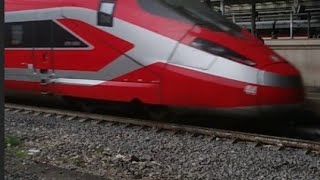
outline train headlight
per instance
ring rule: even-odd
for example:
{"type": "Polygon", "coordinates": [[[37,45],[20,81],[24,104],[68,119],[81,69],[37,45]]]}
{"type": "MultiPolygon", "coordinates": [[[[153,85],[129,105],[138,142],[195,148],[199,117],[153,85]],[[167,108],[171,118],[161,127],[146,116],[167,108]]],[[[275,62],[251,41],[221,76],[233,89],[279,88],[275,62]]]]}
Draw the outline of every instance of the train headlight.
{"type": "Polygon", "coordinates": [[[190,45],[195,48],[202,50],[211,54],[223,57],[237,62],[251,66],[255,66],[256,64],[256,63],[241,55],[227,48],[209,41],[202,39],[195,39],[190,45]]]}

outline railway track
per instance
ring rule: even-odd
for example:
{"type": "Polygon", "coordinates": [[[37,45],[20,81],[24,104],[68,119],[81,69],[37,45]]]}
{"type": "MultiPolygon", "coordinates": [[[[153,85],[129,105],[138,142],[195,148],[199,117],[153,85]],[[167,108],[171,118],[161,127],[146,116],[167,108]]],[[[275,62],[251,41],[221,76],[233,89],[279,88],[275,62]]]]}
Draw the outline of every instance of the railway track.
{"type": "Polygon", "coordinates": [[[54,116],[57,118],[67,120],[77,120],[81,122],[94,121],[98,124],[107,122],[115,124],[120,124],[124,125],[128,127],[133,126],[141,126],[141,128],[155,128],[161,131],[166,130],[171,131],[174,133],[190,133],[195,136],[199,135],[203,135],[213,139],[218,138],[224,138],[230,140],[231,143],[235,143],[239,141],[252,142],[254,146],[267,145],[271,145],[275,147],[279,150],[283,148],[291,148],[302,149],[306,153],[313,152],[320,155],[320,142],[288,138],[272,136],[250,133],[246,133],[234,131],[209,128],[188,125],[184,125],[171,123],[150,121],[130,118],[96,114],[91,114],[74,111],[56,109],[41,107],[26,105],[15,104],[11,103],[5,103],[5,112],[11,111],[12,112],[17,112],[25,114],[31,114],[36,116],[40,116],[49,117],[54,116]]]}

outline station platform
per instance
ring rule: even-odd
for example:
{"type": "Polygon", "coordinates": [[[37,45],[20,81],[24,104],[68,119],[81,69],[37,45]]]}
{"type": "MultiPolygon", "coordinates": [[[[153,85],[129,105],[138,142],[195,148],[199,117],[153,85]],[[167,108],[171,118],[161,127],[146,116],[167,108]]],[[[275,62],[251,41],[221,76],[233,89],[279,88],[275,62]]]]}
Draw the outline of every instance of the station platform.
{"type": "Polygon", "coordinates": [[[306,87],[306,98],[309,99],[316,101],[320,101],[320,88],[316,88],[306,87]]]}
{"type": "Polygon", "coordinates": [[[320,117],[320,88],[307,88],[306,91],[306,95],[307,103],[311,110],[316,113],[317,116],[320,117]]]}

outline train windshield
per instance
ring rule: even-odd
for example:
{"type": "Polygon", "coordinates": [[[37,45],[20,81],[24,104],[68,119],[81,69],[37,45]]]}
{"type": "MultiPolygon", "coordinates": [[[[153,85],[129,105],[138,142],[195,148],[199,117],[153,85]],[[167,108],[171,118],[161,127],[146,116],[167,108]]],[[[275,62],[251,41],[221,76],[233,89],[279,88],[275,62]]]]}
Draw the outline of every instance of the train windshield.
{"type": "Polygon", "coordinates": [[[226,19],[221,15],[219,13],[215,12],[208,7],[205,3],[200,2],[200,0],[137,0],[142,7],[142,8],[153,14],[176,19],[177,20],[192,23],[198,25],[204,26],[210,29],[217,31],[221,31],[226,32],[239,36],[241,31],[241,28],[232,22],[226,19]]]}

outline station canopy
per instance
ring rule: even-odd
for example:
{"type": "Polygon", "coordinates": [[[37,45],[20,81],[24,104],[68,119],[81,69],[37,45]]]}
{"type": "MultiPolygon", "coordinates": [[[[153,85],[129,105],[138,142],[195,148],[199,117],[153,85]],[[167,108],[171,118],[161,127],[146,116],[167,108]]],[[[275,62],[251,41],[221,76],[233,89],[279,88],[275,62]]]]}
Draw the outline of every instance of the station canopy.
{"type": "Polygon", "coordinates": [[[308,36],[312,36],[312,34],[317,34],[319,30],[320,33],[320,0],[209,0],[205,1],[216,11],[221,12],[227,18],[241,26],[246,27],[249,29],[252,29],[253,18],[257,30],[265,29],[277,29],[281,31],[285,31],[285,28],[289,35],[291,27],[292,35],[296,34],[300,35],[304,34],[308,34],[308,36]]]}

